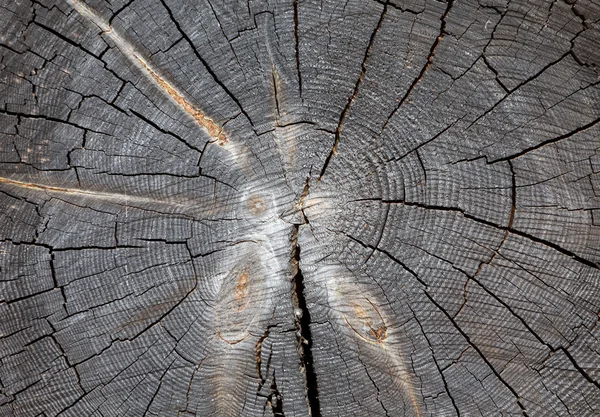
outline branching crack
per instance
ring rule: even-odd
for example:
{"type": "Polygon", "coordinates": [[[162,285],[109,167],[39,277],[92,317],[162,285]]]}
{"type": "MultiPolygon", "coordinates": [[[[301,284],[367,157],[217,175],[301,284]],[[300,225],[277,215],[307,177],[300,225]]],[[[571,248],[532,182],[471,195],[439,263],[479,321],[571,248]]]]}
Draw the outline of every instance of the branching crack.
{"type": "Polygon", "coordinates": [[[384,412],[386,417],[390,416],[388,411],[384,404],[380,398],[380,396],[381,392],[375,381],[370,374],[366,365],[361,359],[359,355],[358,357],[359,361],[360,361],[364,368],[367,376],[376,390],[376,400],[380,405],[384,412]]]}
{"type": "Polygon", "coordinates": [[[551,62],[546,65],[536,73],[531,76],[527,79],[521,82],[513,88],[505,95],[492,106],[481,114],[466,127],[464,131],[468,130],[491,112],[498,108],[500,104],[510,97],[518,90],[525,85],[530,83],[535,80],[543,74],[544,74],[546,70],[552,67],[565,59],[566,57],[571,56],[575,60],[577,59],[571,50],[565,53],[555,60],[551,62]]]}
{"type": "Polygon", "coordinates": [[[480,349],[475,345],[467,334],[456,322],[446,310],[426,291],[424,291],[425,296],[435,305],[438,310],[442,312],[467,342],[477,353],[496,377],[514,396],[523,416],[526,417],[528,416],[525,406],[521,402],[517,391],[508,384],[497,370],[493,366],[480,349]]]}
{"type": "Polygon", "coordinates": [[[442,369],[441,369],[437,360],[436,359],[434,349],[428,336],[424,329],[422,324],[419,320],[415,312],[408,303],[408,308],[409,308],[425,339],[428,345],[429,349],[431,353],[431,357],[439,373],[443,383],[446,392],[457,414],[457,417],[462,416],[454,398],[451,393],[446,379],[442,369]]]}
{"type": "MultiPolygon", "coordinates": [[[[227,138],[220,126],[198,109],[173,85],[148,61],[144,58],[130,41],[120,34],[100,15],[81,0],[66,0],[82,17],[101,30],[100,35],[105,36],[113,42],[118,50],[147,77],[162,93],[167,95],[182,110],[194,119],[198,125],[204,129],[209,135],[222,143],[227,142],[227,138]]],[[[199,54],[185,33],[180,33],[190,44],[191,48],[205,67],[207,71],[240,108],[243,113],[241,105],[226,87],[217,79],[215,74],[199,54]]],[[[110,69],[106,62],[102,61],[105,69],[111,73],[122,82],[119,92],[123,89],[125,82],[120,76],[110,69]]],[[[106,102],[117,110],[123,111],[110,102],[106,102]]],[[[176,26],[180,29],[178,23],[173,19],[176,26]]],[[[101,60],[101,56],[91,55],[101,60]]],[[[165,5],[171,17],[170,9],[165,5]]],[[[101,55],[106,52],[107,48],[101,55]]]]}
{"type": "Polygon", "coordinates": [[[463,302],[461,306],[454,315],[454,319],[459,315],[467,303],[467,288],[471,280],[481,285],[477,279],[477,278],[483,269],[484,265],[491,265],[494,260],[504,246],[512,228],[516,211],[516,178],[513,165],[510,160],[508,163],[511,174],[511,206],[508,223],[502,240],[489,259],[480,263],[474,275],[470,276],[463,271],[458,269],[467,276],[463,289],[463,302]]]}
{"type": "Polygon", "coordinates": [[[270,387],[271,392],[267,398],[267,403],[270,404],[274,417],[285,417],[283,410],[283,403],[282,396],[279,391],[277,386],[275,374],[273,374],[273,378],[270,387]]]}
{"type": "Polygon", "coordinates": [[[199,61],[200,61],[212,78],[235,103],[252,126],[253,124],[252,120],[246,112],[239,101],[234,95],[220,79],[206,60],[201,55],[191,39],[183,29],[180,24],[175,18],[171,9],[164,0],[160,0],[163,6],[166,10],[171,20],[174,24],[176,28],[186,41],[199,61]]]}

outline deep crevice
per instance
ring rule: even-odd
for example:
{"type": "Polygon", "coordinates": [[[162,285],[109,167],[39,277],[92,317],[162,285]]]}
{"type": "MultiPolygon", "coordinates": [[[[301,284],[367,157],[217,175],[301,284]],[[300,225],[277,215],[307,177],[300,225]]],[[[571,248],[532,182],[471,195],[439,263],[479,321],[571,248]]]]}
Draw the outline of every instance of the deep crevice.
{"type": "Polygon", "coordinates": [[[314,417],[321,417],[321,411],[318,390],[316,373],[313,365],[312,344],[312,336],[310,327],[311,319],[310,313],[307,307],[305,296],[304,278],[300,266],[300,248],[298,244],[298,234],[300,225],[295,225],[291,236],[292,252],[292,266],[293,270],[292,287],[292,297],[295,314],[295,321],[297,332],[298,347],[301,363],[305,373],[306,385],[306,395],[309,411],[309,416],[314,417]]]}
{"type": "Polygon", "coordinates": [[[298,28],[299,24],[298,11],[298,0],[294,0],[293,4],[294,12],[294,31],[295,45],[295,49],[296,69],[297,67],[299,94],[302,101],[302,78],[300,68],[300,60],[299,41],[298,28]]]}
{"type": "Polygon", "coordinates": [[[285,417],[283,410],[283,402],[282,397],[277,387],[276,378],[274,373],[273,378],[270,387],[271,392],[268,398],[268,404],[269,402],[274,416],[277,417],[285,417]]]}

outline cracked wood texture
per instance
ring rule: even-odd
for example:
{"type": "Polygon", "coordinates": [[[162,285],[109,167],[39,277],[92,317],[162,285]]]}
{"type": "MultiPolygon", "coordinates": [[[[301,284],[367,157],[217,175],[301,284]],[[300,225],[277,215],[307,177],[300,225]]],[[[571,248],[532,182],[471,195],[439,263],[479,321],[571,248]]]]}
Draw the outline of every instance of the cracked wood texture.
{"type": "Polygon", "coordinates": [[[0,416],[580,416],[600,416],[600,74],[600,2],[593,0],[0,0],[0,397],[0,416]]]}

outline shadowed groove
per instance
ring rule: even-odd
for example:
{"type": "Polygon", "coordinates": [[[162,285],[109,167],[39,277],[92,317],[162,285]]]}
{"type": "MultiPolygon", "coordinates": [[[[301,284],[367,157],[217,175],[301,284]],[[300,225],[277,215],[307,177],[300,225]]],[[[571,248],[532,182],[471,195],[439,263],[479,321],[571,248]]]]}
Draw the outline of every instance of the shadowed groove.
{"type": "MultiPolygon", "coordinates": [[[[292,254],[291,262],[293,274],[292,281],[292,301],[294,308],[301,312],[299,317],[294,318],[297,330],[298,350],[302,366],[305,376],[305,382],[306,398],[310,417],[321,417],[322,415],[318,387],[318,380],[315,368],[312,350],[313,344],[311,326],[311,316],[307,304],[306,299],[304,279],[300,265],[300,248],[298,241],[299,225],[294,225],[291,237],[292,254]]],[[[304,191],[307,192],[307,186],[304,191]]]]}

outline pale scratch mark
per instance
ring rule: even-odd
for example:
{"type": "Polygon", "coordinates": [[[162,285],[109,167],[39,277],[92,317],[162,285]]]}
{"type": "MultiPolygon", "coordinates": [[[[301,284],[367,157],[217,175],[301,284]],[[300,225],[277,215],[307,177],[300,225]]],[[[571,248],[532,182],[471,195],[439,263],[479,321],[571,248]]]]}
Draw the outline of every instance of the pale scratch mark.
{"type": "Polygon", "coordinates": [[[423,417],[419,400],[416,393],[416,389],[406,368],[405,362],[401,357],[396,348],[390,348],[389,350],[387,345],[383,344],[382,348],[391,360],[392,364],[400,370],[399,374],[394,376],[394,377],[402,388],[403,387],[407,394],[413,409],[417,417],[423,417]]]}
{"type": "Polygon", "coordinates": [[[156,73],[144,59],[135,54],[135,57],[155,81],[174,101],[180,105],[182,109],[186,112],[201,126],[206,129],[210,136],[214,138],[218,143],[223,144],[228,141],[221,127],[217,125],[214,121],[206,116],[192,105],[177,89],[156,73]]]}
{"type": "Polygon", "coordinates": [[[399,347],[400,341],[398,329],[393,323],[393,317],[385,312],[383,307],[385,303],[377,302],[377,297],[370,291],[355,281],[342,280],[337,277],[326,284],[329,300],[333,313],[340,316],[353,336],[357,336],[357,340],[364,343],[372,349],[374,354],[378,356],[383,352],[385,359],[383,363],[386,370],[402,394],[411,405],[416,416],[422,417],[421,403],[417,395],[413,378],[407,366],[407,361],[399,347]]]}
{"type": "Polygon", "coordinates": [[[235,249],[236,253],[243,260],[233,267],[226,275],[219,278],[221,286],[218,293],[215,307],[217,334],[218,338],[230,345],[235,345],[244,341],[252,335],[252,330],[264,319],[263,312],[270,307],[264,300],[268,300],[268,286],[269,274],[263,264],[263,253],[253,244],[249,248],[235,249]]]}
{"type": "Polygon", "coordinates": [[[235,345],[242,342],[247,339],[250,335],[250,333],[247,333],[241,337],[237,339],[231,340],[227,338],[222,335],[220,330],[218,330],[217,333],[218,338],[230,345],[235,345]]]}
{"type": "Polygon", "coordinates": [[[73,188],[60,187],[28,182],[24,182],[2,177],[0,177],[0,184],[6,184],[26,189],[40,191],[48,193],[52,193],[65,194],[75,196],[115,201],[123,204],[127,207],[130,203],[171,205],[174,206],[187,207],[187,204],[151,198],[127,195],[126,194],[102,192],[73,188]]]}
{"type": "Polygon", "coordinates": [[[185,112],[190,116],[218,143],[222,145],[226,144],[228,140],[221,126],[220,126],[190,103],[183,93],[170,83],[145,59],[137,52],[132,44],[124,37],[115,31],[113,27],[86,4],[80,0],[66,0],[68,4],[72,7],[83,17],[99,28],[116,46],[131,63],[132,63],[157,86],[159,90],[163,92],[185,112]]]}

